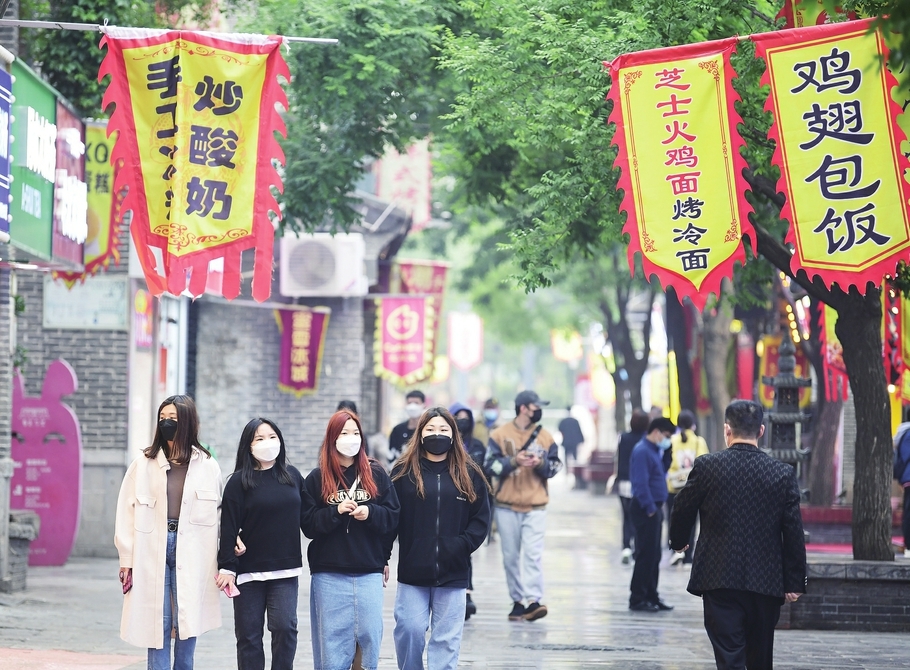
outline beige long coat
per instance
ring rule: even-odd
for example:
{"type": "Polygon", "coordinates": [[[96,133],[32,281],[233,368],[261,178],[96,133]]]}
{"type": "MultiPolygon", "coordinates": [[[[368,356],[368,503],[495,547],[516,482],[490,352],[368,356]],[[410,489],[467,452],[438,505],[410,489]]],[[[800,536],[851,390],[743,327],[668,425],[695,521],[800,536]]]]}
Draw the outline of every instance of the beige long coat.
{"type": "MultiPolygon", "coordinates": [[[[129,466],[120,490],[115,525],[115,544],[119,554],[121,567],[132,568],[133,587],[124,597],[121,624],[121,638],[128,643],[145,648],[163,648],[163,611],[167,532],[167,472],[170,467],[162,449],[154,460],[141,455],[129,466]]],[[[179,636],[182,640],[221,626],[219,591],[215,583],[222,489],[221,471],[216,461],[194,447],[187,472],[177,534],[176,563],[179,636]]]]}

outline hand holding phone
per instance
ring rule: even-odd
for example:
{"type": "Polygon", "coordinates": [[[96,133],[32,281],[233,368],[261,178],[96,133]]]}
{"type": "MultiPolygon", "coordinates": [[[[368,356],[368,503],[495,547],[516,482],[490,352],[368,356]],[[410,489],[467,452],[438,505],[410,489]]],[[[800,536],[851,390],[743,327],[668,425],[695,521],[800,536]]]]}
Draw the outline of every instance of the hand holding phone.
{"type": "Polygon", "coordinates": [[[240,591],[239,590],[234,582],[230,582],[223,591],[229,598],[233,598],[240,595],[240,591]]]}
{"type": "Polygon", "coordinates": [[[132,568],[121,568],[119,575],[120,580],[122,585],[122,591],[124,595],[130,591],[132,587],[132,568]]]}

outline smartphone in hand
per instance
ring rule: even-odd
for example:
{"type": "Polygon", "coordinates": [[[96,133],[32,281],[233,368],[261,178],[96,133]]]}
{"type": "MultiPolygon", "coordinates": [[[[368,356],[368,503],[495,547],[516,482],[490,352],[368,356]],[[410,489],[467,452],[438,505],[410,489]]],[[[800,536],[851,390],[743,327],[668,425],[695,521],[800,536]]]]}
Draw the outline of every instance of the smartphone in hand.
{"type": "Polygon", "coordinates": [[[132,587],[132,571],[128,571],[122,584],[122,590],[124,595],[130,591],[132,587]]]}
{"type": "Polygon", "coordinates": [[[225,594],[230,598],[233,598],[241,594],[235,583],[230,583],[224,590],[225,594]]]}

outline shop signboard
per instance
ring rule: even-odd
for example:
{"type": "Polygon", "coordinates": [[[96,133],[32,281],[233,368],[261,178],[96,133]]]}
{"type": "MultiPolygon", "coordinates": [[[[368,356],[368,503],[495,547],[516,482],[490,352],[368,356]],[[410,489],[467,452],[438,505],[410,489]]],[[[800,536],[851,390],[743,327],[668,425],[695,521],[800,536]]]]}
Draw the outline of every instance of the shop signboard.
{"type": "Polygon", "coordinates": [[[12,99],[12,80],[10,74],[4,69],[0,68],[0,232],[9,233],[9,222],[10,178],[10,123],[12,99]]]}
{"type": "Polygon", "coordinates": [[[83,250],[88,231],[87,218],[88,204],[85,177],[85,123],[58,98],[56,105],[56,164],[54,188],[52,251],[53,260],[81,268],[83,262],[83,250]]]}
{"type": "Polygon", "coordinates": [[[52,252],[53,211],[57,161],[56,143],[57,139],[56,117],[57,109],[57,97],[52,88],[45,83],[29,68],[17,59],[12,65],[14,102],[12,106],[12,154],[14,158],[11,168],[13,198],[9,208],[11,241],[13,245],[27,252],[39,260],[50,261],[52,252]]]}

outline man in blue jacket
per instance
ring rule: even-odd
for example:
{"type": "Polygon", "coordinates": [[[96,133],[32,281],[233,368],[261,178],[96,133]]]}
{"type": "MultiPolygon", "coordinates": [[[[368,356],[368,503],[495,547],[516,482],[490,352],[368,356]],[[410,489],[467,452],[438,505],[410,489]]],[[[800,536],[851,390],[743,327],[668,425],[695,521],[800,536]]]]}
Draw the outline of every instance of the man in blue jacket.
{"type": "Polygon", "coordinates": [[[667,417],[659,417],[651,420],[644,438],[633,448],[629,473],[632,489],[631,517],[635,530],[637,556],[631,582],[629,608],[634,611],[653,612],[674,609],[659,598],[657,589],[661,554],[661,538],[663,518],[662,508],[668,497],[665,469],[662,460],[662,454],[670,445],[670,439],[676,428],[675,424],[667,417]]]}
{"type": "Polygon", "coordinates": [[[893,469],[894,478],[898,481],[903,488],[904,493],[903,502],[903,508],[902,529],[904,538],[905,556],[910,558],[910,422],[905,422],[900,425],[894,439],[895,451],[893,469]]]}

